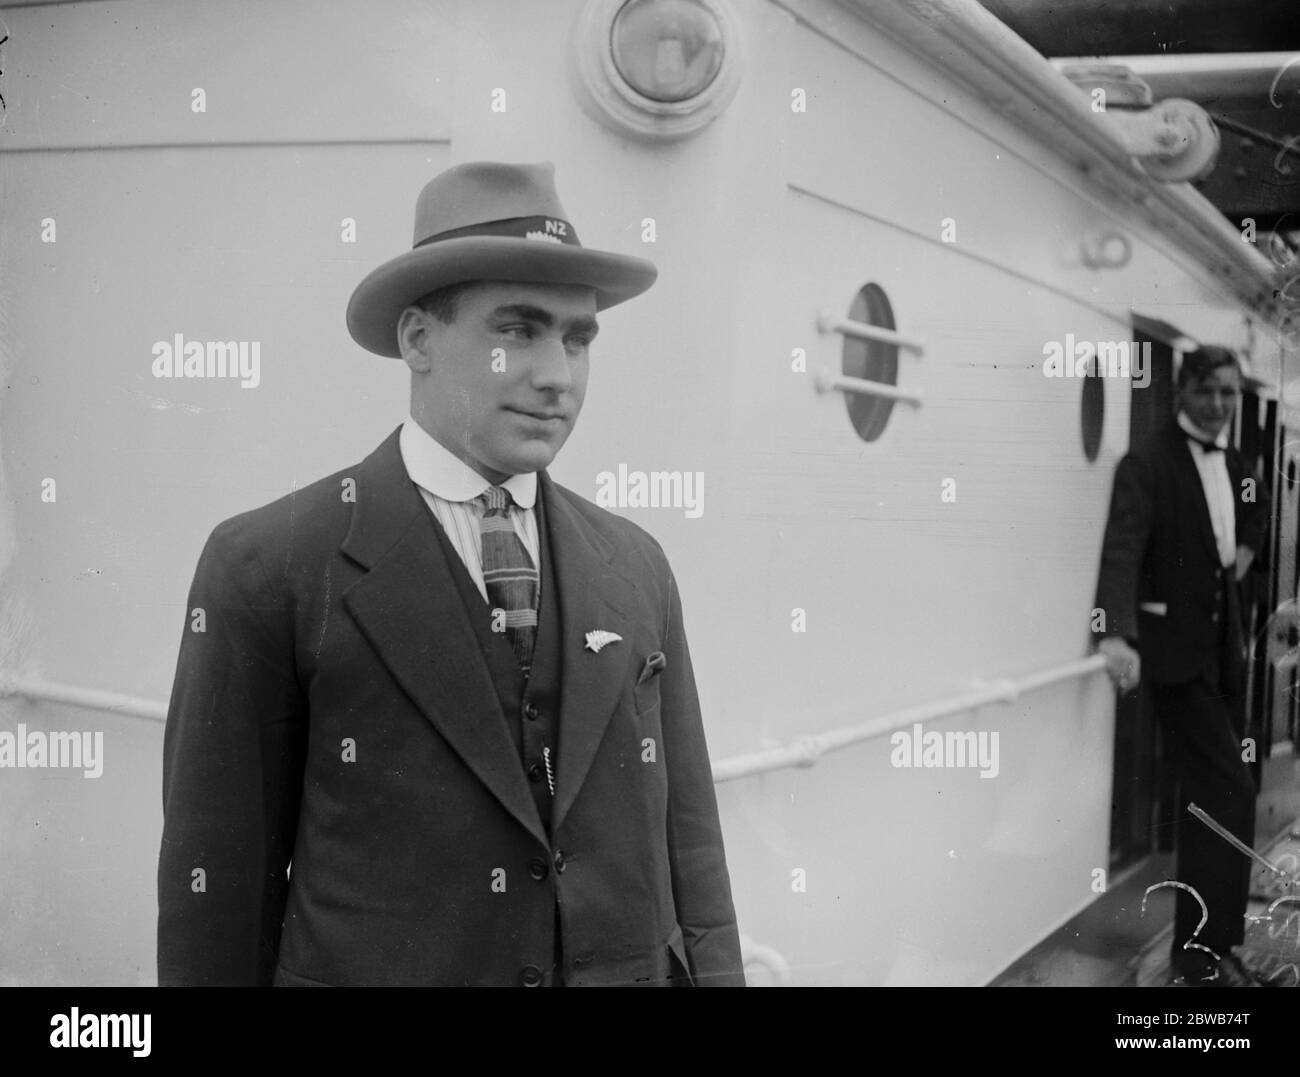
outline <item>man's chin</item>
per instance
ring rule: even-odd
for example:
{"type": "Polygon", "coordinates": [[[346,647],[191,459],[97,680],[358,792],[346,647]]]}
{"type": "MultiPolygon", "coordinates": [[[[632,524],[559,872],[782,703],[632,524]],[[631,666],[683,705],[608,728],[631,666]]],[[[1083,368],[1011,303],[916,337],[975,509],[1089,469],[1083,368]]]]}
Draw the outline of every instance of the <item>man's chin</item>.
{"type": "Polygon", "coordinates": [[[503,454],[501,459],[493,464],[496,470],[508,475],[538,472],[549,466],[557,454],[558,448],[543,442],[531,442],[514,448],[509,454],[503,454]]]}

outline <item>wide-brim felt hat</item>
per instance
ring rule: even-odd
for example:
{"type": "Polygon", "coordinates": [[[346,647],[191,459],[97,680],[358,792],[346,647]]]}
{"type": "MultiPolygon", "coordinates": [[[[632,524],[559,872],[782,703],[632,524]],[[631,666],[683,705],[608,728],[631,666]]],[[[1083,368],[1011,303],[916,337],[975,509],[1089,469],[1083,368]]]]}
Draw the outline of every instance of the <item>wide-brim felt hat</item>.
{"type": "Polygon", "coordinates": [[[402,310],[433,290],[453,284],[479,280],[584,285],[595,289],[597,310],[604,310],[646,291],[657,278],[657,267],[645,259],[583,247],[556,194],[553,164],[508,164],[493,162],[473,162],[454,166],[435,177],[423,188],[416,205],[413,249],[381,265],[359,282],[347,306],[347,326],[353,338],[368,351],[398,358],[397,323],[402,310]]]}

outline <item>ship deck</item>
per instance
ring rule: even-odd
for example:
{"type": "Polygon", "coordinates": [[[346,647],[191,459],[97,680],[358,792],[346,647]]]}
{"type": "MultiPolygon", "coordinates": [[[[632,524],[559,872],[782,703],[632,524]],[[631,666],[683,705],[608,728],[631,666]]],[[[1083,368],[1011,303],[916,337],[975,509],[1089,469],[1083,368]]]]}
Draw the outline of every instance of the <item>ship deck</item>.
{"type": "MultiPolygon", "coordinates": [[[[1152,853],[1114,879],[1107,892],[1017,960],[989,984],[1002,987],[1168,987],[1171,977],[1168,949],[1175,899],[1173,887],[1152,892],[1143,915],[1142,898],[1148,887],[1173,877],[1173,853],[1152,853]]],[[[1270,759],[1264,763],[1262,788],[1257,807],[1255,848],[1271,861],[1283,849],[1294,850],[1300,840],[1300,789],[1294,779],[1298,764],[1294,754],[1270,759]]],[[[1296,905],[1279,907],[1269,918],[1268,907],[1275,895],[1258,896],[1254,878],[1248,918],[1259,918],[1248,926],[1244,950],[1276,977],[1279,986],[1297,986],[1300,979],[1300,924],[1296,905]],[[1298,967],[1295,975],[1285,969],[1289,962],[1298,967]]]]}

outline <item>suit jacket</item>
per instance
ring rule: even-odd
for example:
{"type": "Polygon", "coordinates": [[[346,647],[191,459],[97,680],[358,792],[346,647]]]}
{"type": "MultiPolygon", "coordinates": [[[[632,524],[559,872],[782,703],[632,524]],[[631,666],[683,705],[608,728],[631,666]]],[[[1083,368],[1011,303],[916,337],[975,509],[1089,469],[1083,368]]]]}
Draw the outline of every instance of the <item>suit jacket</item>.
{"type": "Polygon", "coordinates": [[[396,431],[359,465],[217,526],[203,550],[193,584],[165,734],[163,836],[159,867],[159,984],[506,985],[549,982],[558,904],[566,984],[692,983],[743,986],[739,944],[704,733],[675,581],[660,545],[643,530],[538,476],[562,616],[561,716],[551,833],[542,824],[502,709],[428,510],[404,469],[396,431]],[[596,653],[585,647],[585,633],[599,627],[623,637],[596,653]],[[662,651],[663,670],[646,675],[646,659],[662,651]]]}
{"type": "MultiPolygon", "coordinates": [[[[1105,612],[1105,627],[1096,635],[1126,637],[1141,652],[1143,677],[1158,683],[1183,683],[1206,673],[1221,676],[1225,687],[1239,691],[1244,673],[1245,638],[1234,569],[1222,569],[1204,490],[1184,432],[1172,421],[1147,450],[1128,453],[1117,466],[1094,605],[1105,612]],[[1226,626],[1219,619],[1226,606],[1226,626]]],[[[1254,501],[1243,498],[1243,479],[1252,478],[1240,453],[1229,447],[1225,460],[1234,492],[1236,541],[1263,555],[1268,517],[1267,491],[1262,483],[1255,484],[1254,501]]]]}

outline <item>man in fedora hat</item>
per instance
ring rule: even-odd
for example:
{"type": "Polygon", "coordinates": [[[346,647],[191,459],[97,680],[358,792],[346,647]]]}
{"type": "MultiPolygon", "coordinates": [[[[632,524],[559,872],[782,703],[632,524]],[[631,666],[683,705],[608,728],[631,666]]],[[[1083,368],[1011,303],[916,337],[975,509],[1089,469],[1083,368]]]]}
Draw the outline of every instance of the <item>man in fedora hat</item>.
{"type": "Polygon", "coordinates": [[[204,547],[186,608],[205,610],[206,631],[184,633],[166,727],[158,940],[159,984],[394,985],[743,985],[739,944],[707,751],[676,585],[661,546],[644,531],[552,482],[545,470],[569,435],[583,403],[597,312],[647,290],[657,273],[648,261],[583,248],[556,195],[551,166],[470,163],[442,172],[417,200],[414,249],[375,269],[354,291],[346,317],[353,339],[372,352],[403,359],[411,371],[411,416],[361,463],[217,527],[204,547]]]}

